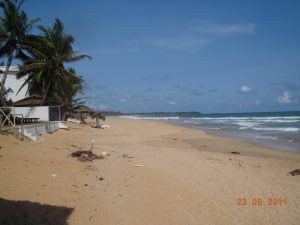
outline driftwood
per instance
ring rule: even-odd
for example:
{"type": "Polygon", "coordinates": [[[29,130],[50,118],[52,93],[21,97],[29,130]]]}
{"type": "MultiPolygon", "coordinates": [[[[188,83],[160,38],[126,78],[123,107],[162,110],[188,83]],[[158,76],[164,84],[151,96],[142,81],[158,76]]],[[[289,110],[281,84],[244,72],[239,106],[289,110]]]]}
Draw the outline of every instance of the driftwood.
{"type": "Polygon", "coordinates": [[[289,172],[292,176],[299,175],[300,175],[300,169],[296,169],[294,170],[290,172],[289,172]]]}
{"type": "Polygon", "coordinates": [[[239,154],[241,153],[237,151],[233,151],[230,153],[235,154],[239,154]]]}

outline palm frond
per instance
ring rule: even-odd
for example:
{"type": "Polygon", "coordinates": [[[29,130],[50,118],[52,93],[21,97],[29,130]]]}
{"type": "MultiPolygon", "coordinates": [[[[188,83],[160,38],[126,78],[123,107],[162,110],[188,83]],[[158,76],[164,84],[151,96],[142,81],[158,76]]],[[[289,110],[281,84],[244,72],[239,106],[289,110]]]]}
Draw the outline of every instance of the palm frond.
{"type": "Polygon", "coordinates": [[[19,67],[19,73],[28,73],[32,70],[39,70],[43,69],[46,65],[45,62],[41,62],[37,61],[38,62],[35,62],[28,64],[23,65],[19,67]]]}
{"type": "Polygon", "coordinates": [[[31,45],[22,44],[22,48],[28,50],[30,53],[38,58],[48,59],[47,55],[46,55],[41,51],[37,48],[30,46],[31,45]]]}
{"type": "Polygon", "coordinates": [[[74,62],[87,58],[85,59],[90,59],[91,61],[92,57],[88,55],[77,55],[75,56],[68,56],[63,60],[66,62],[74,62]]]}
{"type": "Polygon", "coordinates": [[[32,80],[32,76],[33,75],[29,76],[28,77],[21,86],[17,92],[17,95],[28,83],[32,80]]]}

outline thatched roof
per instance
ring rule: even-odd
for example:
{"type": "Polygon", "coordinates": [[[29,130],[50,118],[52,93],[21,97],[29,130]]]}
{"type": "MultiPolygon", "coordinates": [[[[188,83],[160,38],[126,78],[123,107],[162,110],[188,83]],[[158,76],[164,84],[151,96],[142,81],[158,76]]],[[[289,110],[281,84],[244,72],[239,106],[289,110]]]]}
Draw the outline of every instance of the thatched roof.
{"type": "Polygon", "coordinates": [[[31,97],[27,97],[23,99],[19,100],[14,103],[14,106],[40,106],[42,102],[42,97],[38,96],[29,96],[31,97]]]}
{"type": "Polygon", "coordinates": [[[73,112],[78,113],[90,113],[94,112],[94,110],[84,105],[81,105],[73,109],[73,112]]]}
{"type": "Polygon", "coordinates": [[[104,122],[106,120],[105,115],[103,113],[99,112],[95,112],[92,116],[92,119],[96,118],[96,121],[100,119],[102,119],[104,122]]]}
{"type": "Polygon", "coordinates": [[[104,114],[103,114],[100,112],[96,112],[96,113],[92,115],[92,119],[97,118],[95,117],[103,118],[104,117],[105,118],[104,114]]]}

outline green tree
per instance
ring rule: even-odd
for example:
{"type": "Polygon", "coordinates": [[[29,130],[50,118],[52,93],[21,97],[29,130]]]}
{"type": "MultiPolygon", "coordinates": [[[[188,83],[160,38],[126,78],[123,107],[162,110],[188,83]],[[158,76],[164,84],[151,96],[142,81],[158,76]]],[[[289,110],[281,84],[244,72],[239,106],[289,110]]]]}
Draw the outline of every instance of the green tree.
{"type": "MultiPolygon", "coordinates": [[[[65,91],[70,90],[67,88],[82,82],[82,78],[77,75],[74,70],[65,68],[65,64],[77,61],[86,58],[91,58],[91,56],[79,54],[79,52],[73,50],[72,45],[75,39],[70,35],[65,34],[63,25],[60,20],[57,19],[52,27],[48,27],[40,26],[38,27],[41,32],[41,36],[37,36],[23,46],[27,51],[30,54],[26,56],[23,55],[24,60],[24,64],[19,67],[20,71],[18,75],[20,77],[27,75],[28,77],[23,86],[27,83],[29,87],[29,94],[38,94],[42,96],[42,105],[48,104],[52,101],[59,103],[59,98],[64,99],[62,95],[65,91]]],[[[68,93],[69,96],[72,93],[68,93]]]]}
{"type": "Polygon", "coordinates": [[[76,74],[76,72],[74,68],[68,68],[69,72],[73,74],[75,76],[70,76],[68,77],[66,82],[62,84],[56,86],[55,89],[52,101],[58,103],[63,106],[62,111],[63,118],[64,118],[66,114],[71,114],[72,110],[76,107],[81,104],[84,104],[83,99],[84,98],[79,98],[75,99],[75,97],[79,94],[83,94],[83,92],[87,86],[86,82],[82,79],[82,76],[76,74]]]}
{"type": "Polygon", "coordinates": [[[0,18],[0,57],[6,57],[7,59],[6,64],[6,68],[4,72],[4,75],[0,83],[1,90],[0,93],[0,104],[6,105],[4,95],[6,93],[5,84],[8,73],[14,57],[16,53],[20,54],[22,50],[22,45],[25,40],[29,37],[29,33],[32,29],[36,22],[40,20],[39,18],[29,20],[26,13],[21,9],[22,3],[23,5],[24,0],[18,1],[6,0],[2,0],[0,3],[0,7],[4,13],[0,18]]]}

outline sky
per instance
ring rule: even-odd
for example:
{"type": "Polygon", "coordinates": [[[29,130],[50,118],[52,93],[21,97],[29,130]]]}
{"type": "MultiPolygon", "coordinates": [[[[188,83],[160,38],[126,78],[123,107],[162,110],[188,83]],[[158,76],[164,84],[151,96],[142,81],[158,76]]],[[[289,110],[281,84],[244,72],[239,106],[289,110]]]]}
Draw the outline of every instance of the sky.
{"type": "Polygon", "coordinates": [[[51,26],[57,17],[63,22],[67,34],[73,35],[75,39],[74,49],[90,55],[93,59],[72,63],[78,74],[83,75],[89,86],[85,93],[87,105],[97,110],[131,112],[176,111],[197,111],[205,113],[247,112],[270,111],[289,111],[300,110],[300,1],[296,0],[283,1],[271,0],[202,1],[182,0],[148,0],[131,1],[97,0],[56,0],[48,1],[26,0],[23,7],[30,18],[40,17],[42,25],[51,26]]]}

